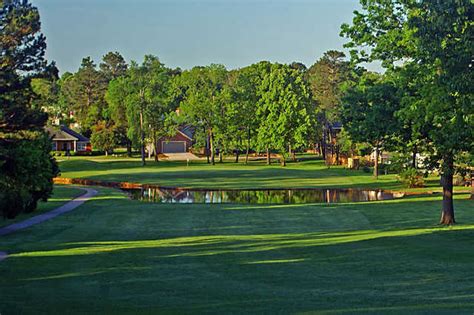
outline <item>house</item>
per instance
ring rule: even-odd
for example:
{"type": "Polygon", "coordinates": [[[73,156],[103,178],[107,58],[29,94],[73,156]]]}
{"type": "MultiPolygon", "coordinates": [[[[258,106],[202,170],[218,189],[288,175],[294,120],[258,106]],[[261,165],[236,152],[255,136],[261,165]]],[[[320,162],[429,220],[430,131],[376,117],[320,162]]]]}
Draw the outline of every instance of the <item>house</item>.
{"type": "Polygon", "coordinates": [[[50,135],[52,139],[53,143],[52,150],[57,151],[85,152],[91,152],[92,150],[90,139],[62,125],[58,127],[47,127],[46,130],[50,135]]]}
{"type": "Polygon", "coordinates": [[[195,128],[191,126],[187,125],[179,128],[174,136],[168,137],[163,137],[158,140],[157,146],[157,150],[159,154],[173,153],[184,153],[189,151],[193,143],[193,139],[195,128]]]}

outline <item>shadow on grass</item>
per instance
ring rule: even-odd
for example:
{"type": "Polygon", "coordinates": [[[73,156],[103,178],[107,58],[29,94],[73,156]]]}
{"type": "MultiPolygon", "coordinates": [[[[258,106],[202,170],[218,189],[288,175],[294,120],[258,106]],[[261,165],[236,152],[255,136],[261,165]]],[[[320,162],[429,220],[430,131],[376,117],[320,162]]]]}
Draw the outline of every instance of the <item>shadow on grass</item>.
{"type": "Polygon", "coordinates": [[[206,256],[233,253],[242,253],[261,252],[285,249],[335,245],[349,243],[365,241],[383,238],[398,237],[408,237],[436,233],[446,233],[458,231],[474,230],[474,225],[460,225],[447,228],[443,227],[423,228],[384,231],[376,230],[370,230],[330,233],[265,234],[253,235],[216,235],[181,237],[152,240],[124,241],[113,241],[81,242],[65,244],[67,246],[76,245],[76,247],[44,251],[35,251],[10,254],[9,258],[67,256],[102,254],[126,250],[169,248],[181,248],[194,250],[166,256],[163,257],[206,256]]]}

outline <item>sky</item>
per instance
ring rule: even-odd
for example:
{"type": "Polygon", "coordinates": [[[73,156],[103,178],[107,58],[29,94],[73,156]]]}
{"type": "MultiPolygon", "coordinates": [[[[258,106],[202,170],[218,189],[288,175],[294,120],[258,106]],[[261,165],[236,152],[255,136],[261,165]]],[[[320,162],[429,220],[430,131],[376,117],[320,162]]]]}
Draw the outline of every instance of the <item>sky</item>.
{"type": "Polygon", "coordinates": [[[97,62],[109,51],[119,51],[127,61],[133,60],[141,62],[145,54],[154,54],[167,66],[189,69],[194,66],[215,63],[223,64],[229,69],[239,68],[263,60],[284,63],[301,62],[309,66],[321,57],[325,51],[333,49],[342,50],[346,39],[339,37],[340,24],[351,22],[354,10],[359,9],[358,0],[140,0],[31,0],[33,4],[39,8],[42,24],[42,30],[47,39],[47,57],[49,61],[55,60],[62,74],[66,71],[75,72],[78,68],[83,57],[90,56],[97,62]]]}

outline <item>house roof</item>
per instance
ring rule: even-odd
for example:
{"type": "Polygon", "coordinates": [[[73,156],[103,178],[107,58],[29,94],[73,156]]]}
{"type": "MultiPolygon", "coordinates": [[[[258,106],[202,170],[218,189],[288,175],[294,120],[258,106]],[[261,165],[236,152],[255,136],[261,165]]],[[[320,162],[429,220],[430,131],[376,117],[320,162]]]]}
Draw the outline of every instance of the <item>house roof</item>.
{"type": "Polygon", "coordinates": [[[65,126],[60,126],[60,128],[46,127],[46,130],[53,140],[72,141],[89,142],[90,140],[82,135],[70,129],[65,126]]]}
{"type": "Polygon", "coordinates": [[[61,127],[61,131],[62,131],[69,134],[70,135],[77,138],[79,142],[89,142],[90,140],[90,139],[78,133],[73,130],[66,127],[67,126],[62,125],[61,127]]]}
{"type": "Polygon", "coordinates": [[[79,139],[59,129],[57,129],[50,127],[46,127],[46,130],[53,140],[73,141],[77,141],[79,139]]]}
{"type": "Polygon", "coordinates": [[[193,126],[187,125],[179,128],[178,131],[191,140],[192,140],[195,132],[195,128],[193,126]]]}
{"type": "Polygon", "coordinates": [[[341,122],[334,122],[333,124],[332,122],[331,128],[334,129],[342,129],[343,126],[341,122]]]}

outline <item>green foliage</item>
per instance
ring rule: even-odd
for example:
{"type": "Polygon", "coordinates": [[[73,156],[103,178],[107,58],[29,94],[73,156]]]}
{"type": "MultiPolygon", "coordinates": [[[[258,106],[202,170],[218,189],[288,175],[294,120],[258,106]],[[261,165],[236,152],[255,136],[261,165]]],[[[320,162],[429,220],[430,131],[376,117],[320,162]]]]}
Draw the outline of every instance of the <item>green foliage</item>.
{"type": "Polygon", "coordinates": [[[171,120],[167,118],[177,107],[177,102],[173,93],[173,78],[178,72],[165,67],[156,56],[147,55],[141,65],[133,61],[124,76],[118,77],[110,82],[105,98],[108,102],[111,117],[115,124],[115,128],[121,135],[126,129],[126,137],[133,143],[135,147],[140,147],[142,143],[141,137],[143,132],[144,137],[153,143],[160,137],[169,133],[169,130],[175,127],[170,125],[171,120]]]}
{"type": "Polygon", "coordinates": [[[36,93],[46,95],[50,93],[50,87],[47,82],[33,79],[42,78],[49,78],[54,76],[53,65],[48,68],[43,57],[45,52],[45,38],[40,32],[40,23],[38,10],[26,1],[13,0],[0,2],[0,38],[2,49],[0,57],[0,206],[3,216],[11,218],[22,212],[29,212],[35,209],[38,200],[42,199],[46,200],[52,191],[52,179],[58,172],[56,164],[50,155],[51,143],[46,133],[43,129],[47,119],[47,115],[39,109],[41,100],[36,93]],[[33,80],[34,91],[32,87],[33,80]]]}
{"type": "Polygon", "coordinates": [[[118,52],[109,52],[103,56],[102,61],[99,66],[101,73],[105,76],[106,80],[110,82],[112,80],[125,75],[128,67],[126,62],[122,55],[118,52]]]}
{"type": "Polygon", "coordinates": [[[324,55],[314,64],[309,68],[306,74],[306,78],[309,84],[314,100],[318,103],[318,108],[325,121],[332,123],[336,122],[340,120],[341,100],[343,93],[343,87],[346,82],[351,79],[351,70],[350,63],[344,60],[345,56],[343,52],[331,50],[324,53],[324,55]]]}
{"type": "Polygon", "coordinates": [[[212,161],[214,163],[215,144],[224,141],[223,135],[225,135],[227,127],[225,118],[226,114],[226,106],[229,94],[225,87],[227,80],[227,71],[223,65],[211,65],[206,67],[195,67],[188,71],[184,71],[178,80],[177,86],[183,95],[180,105],[180,109],[187,118],[188,122],[194,125],[199,132],[203,131],[209,139],[212,161]]]}
{"type": "Polygon", "coordinates": [[[416,169],[412,168],[408,168],[402,171],[401,171],[399,175],[399,179],[406,187],[411,188],[420,187],[424,187],[424,176],[422,172],[416,169]]]}
{"type": "Polygon", "coordinates": [[[373,148],[383,148],[389,146],[393,135],[397,134],[399,126],[398,122],[395,117],[395,113],[399,108],[398,92],[396,87],[392,84],[388,82],[383,82],[379,75],[372,73],[366,73],[360,80],[357,85],[348,89],[343,99],[344,103],[342,117],[344,127],[352,139],[358,142],[365,142],[371,144],[373,148]]]}
{"type": "Polygon", "coordinates": [[[0,154],[3,158],[3,162],[0,167],[2,177],[0,180],[0,207],[5,217],[12,218],[22,212],[32,212],[36,207],[38,199],[45,200],[50,196],[52,189],[52,178],[58,175],[59,170],[54,159],[50,156],[51,142],[45,133],[33,132],[25,132],[21,140],[9,142],[4,145],[0,148],[0,154]]]}
{"type": "Polygon", "coordinates": [[[107,152],[105,153],[112,152],[116,148],[118,143],[116,133],[113,127],[107,125],[106,121],[100,121],[93,127],[93,131],[90,139],[93,148],[102,151],[107,152]]]}
{"type": "Polygon", "coordinates": [[[104,100],[105,92],[107,88],[107,79],[104,74],[97,70],[95,64],[90,57],[84,58],[79,69],[75,74],[67,77],[67,80],[63,80],[61,91],[69,105],[70,110],[74,113],[74,118],[80,125],[81,130],[87,135],[91,133],[92,128],[98,121],[103,120],[106,115],[106,104],[104,100]]]}
{"type": "Polygon", "coordinates": [[[312,110],[312,104],[309,89],[300,72],[291,68],[287,65],[273,64],[270,69],[269,74],[264,77],[258,92],[260,97],[257,109],[257,116],[259,117],[260,123],[257,136],[259,149],[268,148],[277,150],[282,156],[284,161],[288,154],[288,149],[290,145],[294,150],[305,144],[306,136],[313,124],[310,113],[312,110]]]}
{"type": "Polygon", "coordinates": [[[345,46],[352,49],[351,56],[355,62],[380,60],[383,66],[390,70],[388,74],[393,76],[394,82],[403,90],[401,103],[403,105],[398,114],[411,130],[410,135],[410,142],[417,140],[423,144],[429,144],[425,153],[427,157],[427,167],[440,170],[444,178],[442,182],[445,190],[441,224],[454,224],[454,210],[452,200],[452,179],[455,172],[456,156],[463,152],[472,152],[474,145],[474,77],[472,73],[472,49],[474,5],[471,0],[455,0],[437,1],[429,0],[413,1],[399,0],[389,1],[381,0],[371,1],[361,0],[362,12],[355,12],[352,26],[343,25],[341,34],[352,40],[345,46]]]}

